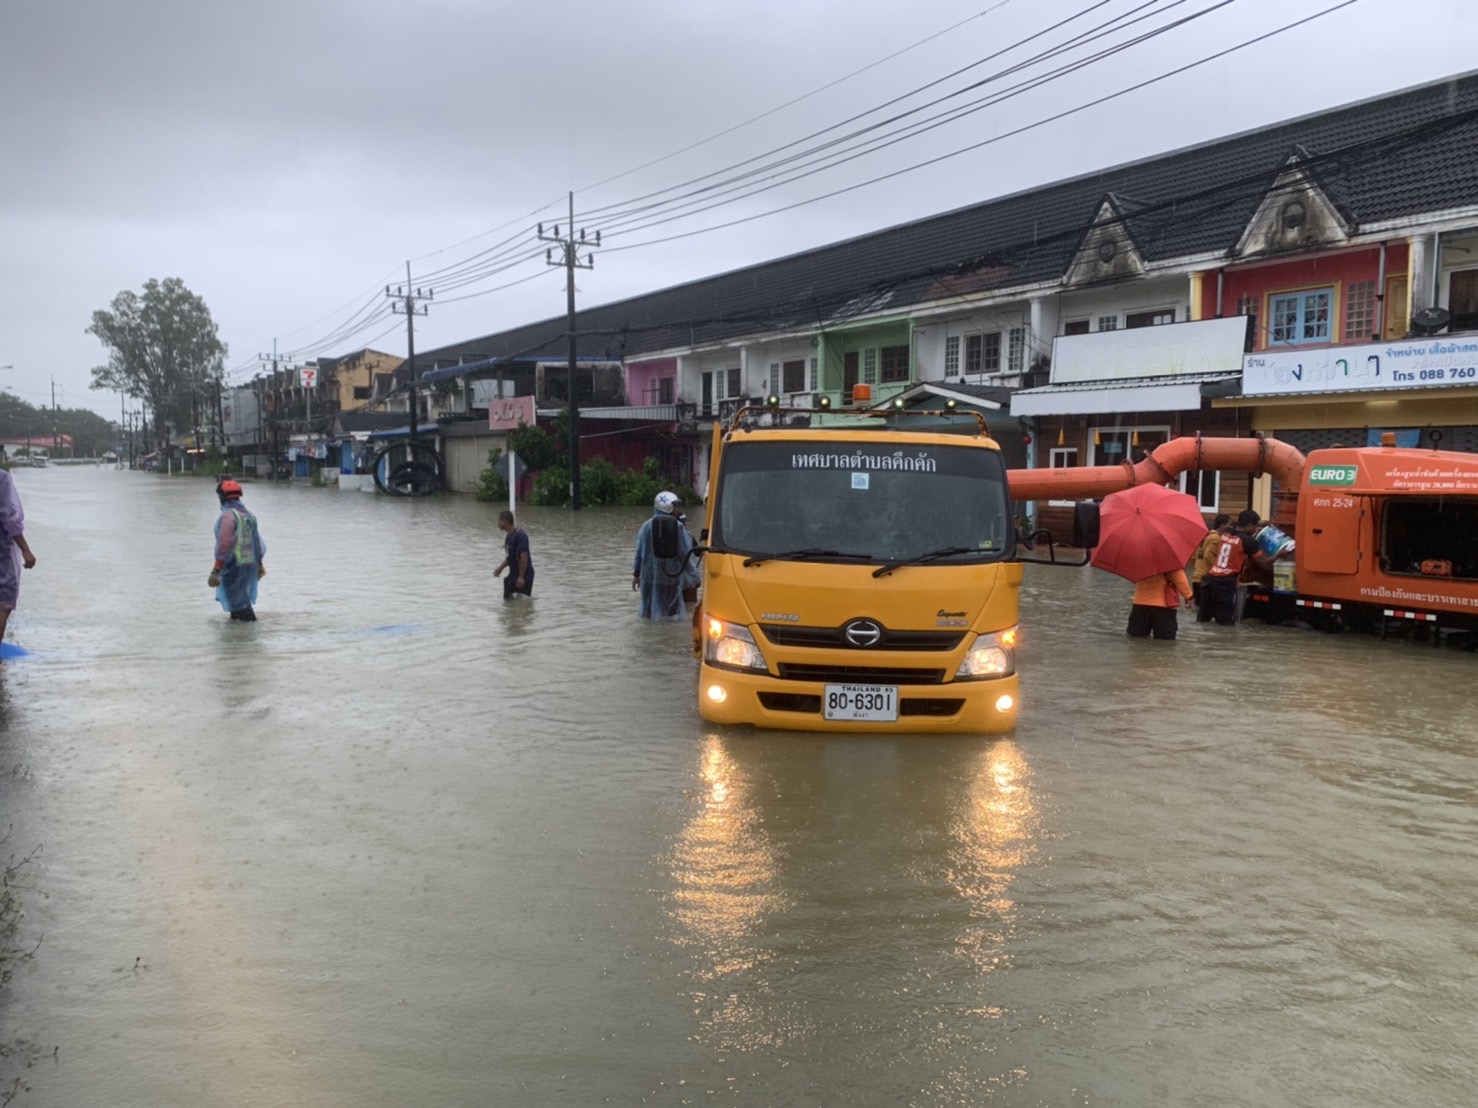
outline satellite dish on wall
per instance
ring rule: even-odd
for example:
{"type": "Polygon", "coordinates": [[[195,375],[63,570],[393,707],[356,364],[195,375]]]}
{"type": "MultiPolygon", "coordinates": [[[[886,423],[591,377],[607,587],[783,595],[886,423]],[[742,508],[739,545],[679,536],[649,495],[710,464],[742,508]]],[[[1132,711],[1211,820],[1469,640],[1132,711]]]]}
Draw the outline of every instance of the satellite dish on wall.
{"type": "Polygon", "coordinates": [[[1450,312],[1439,307],[1428,307],[1413,313],[1410,322],[1411,329],[1414,333],[1422,335],[1435,335],[1448,326],[1451,318],[1450,312]]]}

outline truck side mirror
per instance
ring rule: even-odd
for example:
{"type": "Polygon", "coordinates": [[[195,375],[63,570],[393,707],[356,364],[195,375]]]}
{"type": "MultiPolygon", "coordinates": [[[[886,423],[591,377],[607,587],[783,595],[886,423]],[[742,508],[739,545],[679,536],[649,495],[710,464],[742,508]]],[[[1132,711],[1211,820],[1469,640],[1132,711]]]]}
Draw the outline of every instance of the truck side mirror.
{"type": "Polygon", "coordinates": [[[1095,502],[1077,502],[1074,507],[1073,532],[1073,545],[1081,549],[1091,549],[1099,546],[1100,536],[1100,519],[1099,504],[1095,502]]]}
{"type": "Polygon", "coordinates": [[[700,529],[699,538],[699,544],[706,544],[709,536],[709,529],[706,527],[700,529]]]}

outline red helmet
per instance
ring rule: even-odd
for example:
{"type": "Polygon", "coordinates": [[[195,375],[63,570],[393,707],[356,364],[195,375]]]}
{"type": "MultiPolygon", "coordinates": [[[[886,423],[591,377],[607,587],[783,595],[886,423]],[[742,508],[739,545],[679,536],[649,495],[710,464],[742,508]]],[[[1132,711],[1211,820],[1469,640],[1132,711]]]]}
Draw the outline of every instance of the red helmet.
{"type": "Polygon", "coordinates": [[[238,498],[242,496],[243,490],[239,482],[233,479],[228,478],[220,482],[217,487],[218,496],[222,499],[238,498]]]}

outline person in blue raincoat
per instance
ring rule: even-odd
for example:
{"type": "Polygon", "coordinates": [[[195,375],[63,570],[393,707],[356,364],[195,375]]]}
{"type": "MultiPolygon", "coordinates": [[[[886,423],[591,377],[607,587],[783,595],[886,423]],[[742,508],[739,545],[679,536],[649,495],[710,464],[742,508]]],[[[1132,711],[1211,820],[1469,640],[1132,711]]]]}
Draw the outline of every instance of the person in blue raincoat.
{"type": "Polygon", "coordinates": [[[663,491],[655,496],[653,515],[639,529],[632,565],[632,589],[640,592],[639,614],[642,618],[656,620],[681,620],[687,617],[683,594],[685,589],[695,589],[700,581],[695,559],[688,555],[695,543],[679,519],[680,500],[673,492],[663,491]]]}
{"type": "Polygon", "coordinates": [[[254,606],[257,597],[258,580],[266,574],[264,563],[265,548],[256,517],[241,504],[242,487],[235,479],[226,478],[216,487],[221,509],[215,525],[215,561],[207,583],[215,590],[216,599],[234,621],[256,621],[254,606]]]}

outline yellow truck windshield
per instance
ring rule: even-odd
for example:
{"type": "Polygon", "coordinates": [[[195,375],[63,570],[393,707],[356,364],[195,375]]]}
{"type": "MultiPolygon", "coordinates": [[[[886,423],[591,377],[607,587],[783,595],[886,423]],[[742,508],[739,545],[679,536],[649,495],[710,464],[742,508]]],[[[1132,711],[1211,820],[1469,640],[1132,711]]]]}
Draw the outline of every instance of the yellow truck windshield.
{"type": "Polygon", "coordinates": [[[1008,559],[1014,551],[1004,469],[997,451],[956,445],[914,443],[899,449],[885,439],[861,443],[854,438],[833,444],[815,441],[732,442],[725,450],[710,539],[715,549],[755,557],[818,561],[893,563],[928,557],[930,561],[971,562],[1008,559]]]}

